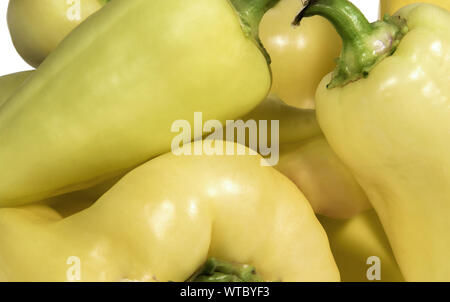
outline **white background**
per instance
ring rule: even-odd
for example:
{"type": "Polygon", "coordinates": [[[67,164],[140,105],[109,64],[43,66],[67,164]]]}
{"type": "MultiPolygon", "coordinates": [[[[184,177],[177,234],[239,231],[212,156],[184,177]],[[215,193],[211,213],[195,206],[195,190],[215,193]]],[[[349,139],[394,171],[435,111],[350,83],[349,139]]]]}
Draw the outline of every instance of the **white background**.
{"type": "MultiPolygon", "coordinates": [[[[0,0],[0,76],[11,73],[31,69],[29,65],[22,60],[15,50],[13,46],[10,38],[6,20],[6,16],[8,0],[0,0]]],[[[354,3],[364,12],[371,21],[375,21],[378,16],[378,11],[379,0],[353,0],[354,3]]],[[[34,0],[39,1],[41,0],[34,0]]]]}

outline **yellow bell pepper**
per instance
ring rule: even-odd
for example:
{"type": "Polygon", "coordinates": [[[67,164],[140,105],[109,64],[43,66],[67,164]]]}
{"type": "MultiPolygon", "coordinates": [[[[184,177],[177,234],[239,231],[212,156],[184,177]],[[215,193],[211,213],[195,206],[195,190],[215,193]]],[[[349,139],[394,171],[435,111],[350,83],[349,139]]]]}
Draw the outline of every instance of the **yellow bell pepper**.
{"type": "Polygon", "coordinates": [[[348,166],[368,196],[383,224],[402,272],[407,281],[450,281],[450,237],[447,233],[450,229],[450,114],[450,32],[450,13],[446,10],[429,4],[413,4],[402,9],[393,17],[386,16],[384,20],[371,25],[355,7],[345,0],[319,0],[314,2],[298,17],[319,14],[331,19],[344,41],[344,49],[337,70],[323,80],[317,91],[317,111],[318,119],[328,141],[341,160],[348,166]]]}
{"type": "Polygon", "coordinates": [[[404,280],[394,256],[386,235],[378,218],[374,210],[370,210],[362,213],[348,220],[341,220],[320,216],[318,218],[327,233],[330,243],[331,249],[339,269],[341,276],[342,282],[371,282],[375,281],[390,282],[403,282],[404,280]],[[370,261],[372,257],[377,257],[376,262],[370,261]]]}
{"type": "Polygon", "coordinates": [[[427,3],[436,5],[448,9],[446,10],[450,10],[450,1],[446,0],[381,0],[381,10],[382,16],[386,14],[391,14],[391,15],[397,12],[397,10],[407,5],[414,3],[427,3]]]}
{"type": "MultiPolygon", "coordinates": [[[[0,281],[66,281],[69,267],[68,260],[78,259],[80,266],[79,277],[81,281],[110,281],[129,280],[152,281],[185,281],[210,257],[230,262],[244,263],[254,266],[259,276],[266,281],[340,281],[339,273],[330,250],[326,235],[304,196],[288,179],[273,168],[261,166],[261,157],[250,155],[179,156],[169,153],[144,164],[125,176],[93,205],[85,210],[63,219],[57,212],[46,206],[36,205],[19,208],[0,208],[0,281]]],[[[186,146],[191,149],[203,141],[186,146]]]]}
{"type": "MultiPolygon", "coordinates": [[[[318,125],[314,111],[295,108],[284,103],[274,96],[270,96],[254,110],[243,118],[243,120],[269,120],[279,120],[279,160],[275,168],[292,180],[305,195],[316,213],[335,218],[349,218],[371,207],[367,197],[349,170],[338,158],[325,139],[318,125]]],[[[267,132],[270,139],[271,128],[267,132]]]]}
{"type": "Polygon", "coordinates": [[[42,62],[70,32],[88,17],[102,7],[108,0],[35,0],[10,0],[9,3],[7,16],[8,24],[12,40],[15,47],[18,52],[27,63],[34,67],[38,67],[42,62]]]}
{"type": "Polygon", "coordinates": [[[276,4],[278,0],[247,1],[199,0],[184,1],[174,0],[129,0],[111,2],[75,29],[39,67],[27,83],[16,92],[0,110],[0,206],[14,206],[89,187],[101,181],[121,174],[151,158],[169,151],[174,134],[171,130],[172,123],[181,119],[193,124],[194,112],[202,112],[205,120],[215,119],[224,123],[229,119],[235,119],[251,111],[266,97],[271,85],[271,77],[267,57],[257,35],[259,22],[266,10],[276,4]]]}
{"type": "Polygon", "coordinates": [[[301,0],[284,0],[266,13],[261,22],[260,29],[261,40],[271,56],[272,62],[273,83],[271,92],[279,97],[288,104],[301,108],[315,108],[315,91],[322,78],[333,69],[335,64],[334,60],[339,54],[342,43],[332,26],[320,17],[311,18],[305,21],[301,28],[292,28],[291,21],[303,5],[301,0]]]}

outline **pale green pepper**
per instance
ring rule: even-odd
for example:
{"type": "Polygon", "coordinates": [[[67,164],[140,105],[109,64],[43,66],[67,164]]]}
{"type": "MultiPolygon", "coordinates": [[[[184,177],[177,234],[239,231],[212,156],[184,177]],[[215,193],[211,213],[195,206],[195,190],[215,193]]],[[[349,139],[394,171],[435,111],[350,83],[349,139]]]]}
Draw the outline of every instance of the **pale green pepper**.
{"type": "Polygon", "coordinates": [[[265,12],[279,0],[252,1],[248,0],[193,0],[189,1],[169,0],[129,0],[111,2],[75,29],[47,58],[28,81],[0,109],[0,206],[18,205],[85,188],[122,173],[155,156],[170,150],[172,137],[171,126],[176,120],[183,119],[193,124],[194,112],[202,112],[205,120],[216,119],[223,122],[246,114],[265,98],[270,88],[271,78],[267,58],[257,36],[259,22],[265,12]]]}
{"type": "Polygon", "coordinates": [[[450,12],[436,6],[425,4],[412,4],[400,10],[393,16],[385,16],[383,21],[370,24],[352,4],[345,0],[316,0],[301,14],[306,16],[319,14],[331,20],[343,38],[344,46],[337,70],[323,80],[317,91],[316,99],[318,120],[332,148],[360,183],[378,214],[390,241],[395,255],[406,281],[450,281],[450,218],[450,32],[450,12]]]}

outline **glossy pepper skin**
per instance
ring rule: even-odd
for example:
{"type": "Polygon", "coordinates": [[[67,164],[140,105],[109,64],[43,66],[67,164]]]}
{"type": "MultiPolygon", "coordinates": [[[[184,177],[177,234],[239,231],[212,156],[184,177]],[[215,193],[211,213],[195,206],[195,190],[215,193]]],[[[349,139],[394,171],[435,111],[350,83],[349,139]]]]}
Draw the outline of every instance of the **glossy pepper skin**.
{"type": "Polygon", "coordinates": [[[439,6],[448,10],[450,10],[450,1],[446,0],[381,0],[381,10],[382,16],[385,14],[392,14],[396,13],[399,9],[407,5],[415,3],[426,3],[433,4],[439,6]]]}
{"type": "Polygon", "coordinates": [[[185,281],[210,257],[232,262],[249,264],[255,267],[259,276],[268,281],[339,281],[339,273],[329,248],[327,237],[304,196],[287,178],[271,167],[262,167],[260,156],[208,155],[192,156],[169,153],[152,160],[129,173],[104,195],[91,207],[64,219],[56,212],[45,206],[27,206],[23,208],[0,208],[0,279],[4,281],[66,281],[67,257],[78,256],[82,264],[81,281],[117,281],[125,279],[147,281],[185,281]]]}
{"type": "MultiPolygon", "coordinates": [[[[275,96],[271,95],[256,108],[242,119],[246,121],[251,120],[276,120],[280,121],[280,159],[275,168],[291,179],[305,195],[316,213],[335,218],[349,218],[370,207],[367,197],[349,171],[342,163],[328,145],[318,124],[313,110],[300,109],[286,104],[275,96]]],[[[112,186],[118,179],[114,179],[89,189],[60,195],[46,200],[45,204],[52,205],[62,216],[67,216],[90,205],[112,186]]],[[[27,72],[22,75],[11,75],[0,78],[0,93],[0,99],[9,97],[10,91],[14,91],[32,72],[27,72]]],[[[270,127],[267,133],[271,133],[270,127]]]]}
{"type": "MultiPolygon", "coordinates": [[[[324,79],[317,91],[317,113],[319,122],[331,146],[342,160],[351,170],[369,197],[386,231],[406,281],[450,281],[450,237],[448,233],[450,226],[450,158],[449,154],[450,130],[450,59],[450,13],[442,8],[424,4],[413,4],[402,9],[394,16],[377,25],[379,30],[386,27],[385,34],[377,37],[390,37],[392,49],[386,44],[386,53],[395,52],[387,57],[382,53],[374,66],[369,66],[370,71],[366,78],[339,85],[345,65],[354,71],[357,65],[345,56],[338,70],[324,79]],[[399,35],[396,43],[396,37],[390,35],[394,28],[399,35]]],[[[306,15],[320,11],[337,24],[344,37],[344,49],[359,59],[360,53],[351,48],[357,43],[370,50],[371,44],[367,44],[361,36],[374,39],[367,27],[365,19],[345,1],[319,1],[306,10],[306,15]],[[335,9],[342,13],[341,8],[347,8],[350,15],[343,20],[357,20],[356,24],[349,22],[345,26],[335,18],[335,9]],[[347,35],[350,31],[354,33],[355,41],[347,41],[347,35]],[[327,15],[320,6],[333,7],[327,15]]]]}
{"type": "Polygon", "coordinates": [[[151,158],[170,150],[171,141],[175,134],[171,132],[172,123],[180,119],[187,120],[192,126],[195,112],[202,112],[204,120],[215,119],[223,122],[247,114],[264,99],[270,88],[270,73],[265,54],[257,40],[257,25],[265,10],[278,1],[207,0],[179,1],[175,0],[131,0],[111,2],[74,30],[49,56],[20,90],[16,92],[0,110],[0,168],[0,206],[20,205],[91,186],[100,181],[122,173],[151,158]],[[243,26],[239,17],[246,22],[243,26]]]}
{"type": "MultiPolygon", "coordinates": [[[[334,218],[350,218],[359,213],[372,207],[371,206],[366,195],[354,177],[330,147],[318,125],[314,110],[299,109],[288,105],[274,96],[270,96],[254,110],[242,119],[247,120],[278,120],[280,128],[279,133],[280,157],[275,168],[291,179],[304,194],[313,207],[315,213],[334,218]]],[[[268,135],[272,131],[268,129],[268,135]]]]}
{"type": "Polygon", "coordinates": [[[296,107],[310,109],[315,107],[315,91],[322,78],[334,68],[335,64],[334,60],[339,54],[342,43],[332,26],[322,18],[316,17],[305,20],[301,27],[293,28],[290,22],[303,6],[302,1],[296,0],[284,0],[267,12],[261,21],[260,32],[261,40],[271,56],[272,62],[273,82],[271,92],[288,104],[296,107]]]}
{"type": "Polygon", "coordinates": [[[10,0],[7,15],[8,25],[13,43],[17,51],[27,63],[34,67],[38,67],[42,62],[70,32],[88,17],[102,7],[108,0],[75,0],[71,1],[63,0],[10,0]]]}
{"type": "Polygon", "coordinates": [[[317,217],[327,233],[329,239],[332,252],[334,256],[340,272],[342,282],[405,282],[402,274],[393,254],[393,252],[382,226],[374,210],[369,210],[361,213],[349,219],[334,219],[322,216],[317,217]],[[379,269],[380,280],[373,279],[375,272],[370,270],[371,267],[379,269]],[[373,267],[378,264],[368,260],[374,256],[378,257],[380,266],[373,267]]]}

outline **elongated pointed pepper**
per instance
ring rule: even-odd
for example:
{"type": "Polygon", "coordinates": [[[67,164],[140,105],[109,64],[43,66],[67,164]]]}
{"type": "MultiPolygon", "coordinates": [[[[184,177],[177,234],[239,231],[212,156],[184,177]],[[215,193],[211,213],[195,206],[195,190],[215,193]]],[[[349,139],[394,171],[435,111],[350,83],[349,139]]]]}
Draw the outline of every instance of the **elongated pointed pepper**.
{"type": "Polygon", "coordinates": [[[331,21],[343,39],[344,47],[337,69],[323,80],[317,91],[317,114],[320,125],[327,139],[340,158],[351,170],[367,194],[378,214],[386,231],[403,274],[407,281],[450,281],[450,237],[448,233],[450,229],[450,36],[450,13],[444,9],[426,4],[418,4],[407,6],[391,17],[387,16],[383,20],[370,25],[362,14],[347,0],[320,0],[311,2],[298,18],[320,14],[331,21]]]}
{"type": "Polygon", "coordinates": [[[181,119],[193,124],[194,112],[202,112],[205,120],[214,119],[224,122],[229,119],[235,119],[249,112],[265,98],[270,88],[271,79],[267,56],[257,36],[259,22],[265,12],[279,0],[194,0],[190,1],[168,0],[129,0],[125,1],[112,1],[70,33],[29,79],[0,109],[0,206],[19,205],[91,186],[100,181],[125,172],[151,158],[170,150],[173,134],[170,128],[174,122],[181,119]]]}
{"type": "MultiPolygon", "coordinates": [[[[271,95],[254,110],[243,118],[244,121],[254,120],[258,122],[262,120],[280,120],[280,151],[278,164],[273,167],[290,179],[300,190],[305,196],[315,212],[328,217],[344,219],[350,218],[371,207],[367,197],[348,169],[340,160],[326,141],[319,127],[313,110],[303,110],[290,106],[271,95]]],[[[115,181],[108,181],[107,183],[85,190],[66,194],[48,199],[44,202],[50,205],[64,216],[69,215],[82,208],[90,205],[113,185],[115,181]]],[[[271,129],[267,130],[267,136],[270,140],[271,129]]]]}
{"type": "MultiPolygon", "coordinates": [[[[242,119],[246,121],[253,120],[257,121],[264,120],[268,121],[267,137],[270,141],[271,136],[270,121],[275,120],[279,121],[280,147],[279,163],[274,167],[293,181],[305,195],[316,213],[335,218],[349,218],[370,207],[367,198],[359,185],[349,171],[337,157],[326,141],[316,119],[314,110],[299,109],[288,105],[274,96],[270,96],[242,119]]],[[[47,199],[45,203],[54,206],[64,216],[90,205],[112,186],[117,180],[113,179],[89,189],[60,195],[47,199]]],[[[7,99],[11,92],[17,89],[33,72],[24,72],[5,76],[0,78],[0,106],[2,99],[7,99]]]]}
{"type": "MultiPolygon", "coordinates": [[[[260,31],[261,40],[272,58],[272,64],[273,82],[271,91],[283,99],[286,103],[304,108],[309,107],[314,107],[314,100],[315,88],[323,76],[333,69],[334,59],[339,53],[341,45],[339,37],[328,22],[319,17],[307,20],[300,29],[293,29],[288,21],[295,16],[296,12],[303,5],[301,0],[283,0],[266,14],[261,22],[260,31]],[[329,57],[326,61],[323,57],[329,57]]],[[[67,34],[93,13],[99,9],[110,0],[83,0],[68,2],[64,0],[10,0],[8,10],[8,23],[12,39],[17,50],[27,62],[36,67],[51,53],[67,34]]]]}
{"type": "MultiPolygon", "coordinates": [[[[224,277],[234,279],[276,281],[339,281],[339,274],[325,233],[304,196],[287,178],[273,168],[261,166],[261,156],[243,155],[176,155],[169,153],[152,160],[129,173],[89,208],[64,219],[57,212],[46,206],[30,205],[20,208],[0,208],[0,281],[63,281],[76,276],[74,264],[79,263],[79,281],[117,281],[124,280],[157,281],[214,280],[224,277]],[[197,271],[210,257],[221,260],[209,262],[205,269],[197,271]],[[247,265],[242,267],[223,265],[223,261],[247,265]],[[253,272],[248,265],[253,266],[258,277],[248,276],[253,272]]],[[[186,146],[192,150],[194,144],[186,146]]]]}

